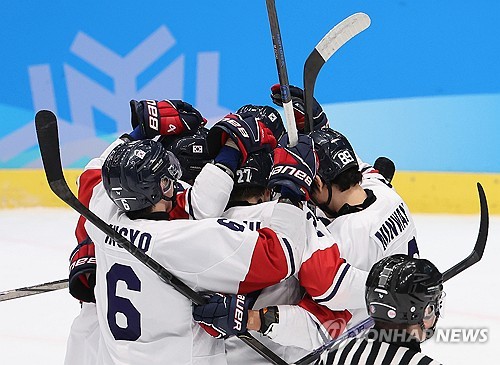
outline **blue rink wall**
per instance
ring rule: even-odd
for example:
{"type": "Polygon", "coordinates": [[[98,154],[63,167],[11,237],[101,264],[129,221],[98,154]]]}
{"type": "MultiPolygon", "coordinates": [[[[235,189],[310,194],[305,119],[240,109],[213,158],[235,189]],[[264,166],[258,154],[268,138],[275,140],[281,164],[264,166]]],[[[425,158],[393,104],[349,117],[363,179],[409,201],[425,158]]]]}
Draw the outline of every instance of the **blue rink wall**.
{"type": "MultiPolygon", "coordinates": [[[[269,104],[269,87],[278,80],[264,0],[240,2],[228,1],[150,1],[146,3],[106,1],[69,2],[57,1],[8,2],[2,6],[0,77],[0,207],[23,205],[53,205],[49,189],[32,189],[19,180],[30,178],[44,184],[33,122],[35,111],[47,108],[58,114],[64,167],[78,170],[117,136],[130,130],[129,100],[148,98],[181,98],[195,105],[211,122],[247,103],[269,104]]],[[[332,126],[348,136],[360,156],[369,163],[382,154],[394,160],[398,170],[394,184],[415,211],[467,213],[478,210],[474,182],[481,181],[485,186],[493,212],[500,213],[500,71],[497,16],[500,12],[500,2],[494,0],[470,2],[423,0],[418,1],[366,0],[320,1],[276,0],[290,82],[302,87],[302,68],[307,55],[328,30],[344,18],[361,10],[372,18],[371,27],[347,43],[323,67],[317,81],[315,95],[325,108],[332,126]]]]}

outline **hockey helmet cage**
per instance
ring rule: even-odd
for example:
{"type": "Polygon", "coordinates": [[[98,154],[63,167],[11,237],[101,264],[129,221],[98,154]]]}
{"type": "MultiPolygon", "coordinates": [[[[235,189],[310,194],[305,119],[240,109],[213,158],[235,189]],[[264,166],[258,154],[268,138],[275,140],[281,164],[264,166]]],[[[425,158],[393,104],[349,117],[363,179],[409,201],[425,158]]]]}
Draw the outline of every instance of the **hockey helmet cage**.
{"type": "Polygon", "coordinates": [[[313,131],[310,135],[314,141],[314,145],[319,159],[319,165],[318,174],[324,181],[331,182],[341,173],[352,167],[359,167],[354,150],[345,136],[338,132],[329,128],[324,128],[319,130],[313,131]]]}
{"type": "Polygon", "coordinates": [[[366,282],[365,297],[366,304],[369,315],[376,320],[393,323],[410,325],[422,323],[427,307],[432,305],[438,318],[439,316],[443,286],[443,280],[442,275],[436,267],[429,261],[425,259],[416,259],[404,254],[396,254],[382,259],[373,265],[366,282]]]}
{"type": "Polygon", "coordinates": [[[161,180],[165,178],[175,182],[181,175],[181,168],[178,160],[171,152],[166,150],[159,142],[152,140],[142,140],[122,144],[113,149],[104,162],[102,169],[102,178],[104,187],[108,195],[120,209],[127,212],[140,210],[158,203],[164,195],[161,186],[161,180]]]}

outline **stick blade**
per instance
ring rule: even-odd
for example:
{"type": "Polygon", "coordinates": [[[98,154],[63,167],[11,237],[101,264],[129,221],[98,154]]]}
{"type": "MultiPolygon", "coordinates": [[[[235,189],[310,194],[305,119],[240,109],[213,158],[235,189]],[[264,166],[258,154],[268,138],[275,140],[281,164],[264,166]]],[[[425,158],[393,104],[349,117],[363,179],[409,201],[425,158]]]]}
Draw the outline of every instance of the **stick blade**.
{"type": "Polygon", "coordinates": [[[49,184],[54,181],[64,179],[62,172],[62,168],[61,164],[57,123],[57,119],[54,113],[49,110],[41,110],[36,113],[35,120],[36,132],[44,168],[49,184]]]}
{"type": "Polygon", "coordinates": [[[472,252],[468,257],[443,273],[443,282],[445,282],[471,266],[481,260],[484,252],[487,240],[489,227],[489,217],[487,199],[482,185],[478,182],[477,185],[480,203],[480,225],[477,240],[472,252]]]}
{"type": "Polygon", "coordinates": [[[325,62],[340,48],[348,41],[358,34],[367,29],[371,23],[370,17],[364,13],[360,12],[349,16],[329,31],[322,39],[315,48],[322,57],[325,62]]]}
{"type": "Polygon", "coordinates": [[[360,12],[351,15],[332,28],[318,43],[308,57],[304,65],[303,82],[306,119],[306,131],[312,131],[314,128],[312,116],[312,106],[313,102],[314,88],[318,74],[323,66],[333,54],[351,39],[369,27],[371,23],[370,17],[364,13],[360,12]]]}

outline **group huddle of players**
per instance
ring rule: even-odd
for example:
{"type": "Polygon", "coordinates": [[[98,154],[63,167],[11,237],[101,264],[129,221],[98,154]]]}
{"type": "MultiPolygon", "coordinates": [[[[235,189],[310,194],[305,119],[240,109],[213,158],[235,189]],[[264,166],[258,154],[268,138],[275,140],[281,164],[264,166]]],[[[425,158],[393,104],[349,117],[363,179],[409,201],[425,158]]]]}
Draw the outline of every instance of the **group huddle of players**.
{"type": "MultiPolygon", "coordinates": [[[[437,321],[441,289],[438,276],[428,275],[429,284],[420,278],[420,287],[408,285],[405,291],[416,290],[410,301],[401,306],[391,285],[401,280],[395,273],[404,269],[407,278],[420,269],[415,226],[407,206],[390,184],[391,176],[384,176],[372,166],[361,161],[345,136],[329,127],[327,116],[315,100],[313,109],[314,131],[304,133],[303,90],[291,86],[295,116],[299,138],[297,145],[291,147],[279,112],[271,106],[246,105],[227,115],[208,129],[201,112],[182,100],[131,100],[132,132],[117,139],[98,157],[90,161],[79,179],[79,199],[93,212],[195,291],[206,293],[207,304],[193,306],[188,299],[160,280],[157,275],[81,216],[75,230],[78,243],[70,258],[70,293],[83,304],[81,313],[74,321],[68,342],[65,364],[266,364],[266,360],[234,336],[248,331],[286,361],[293,362],[371,315],[381,323],[415,324],[424,329],[436,323],[423,323],[431,313],[437,321]],[[438,291],[429,293],[428,286],[438,285],[438,291]],[[375,269],[374,264],[381,262],[385,270],[375,269]],[[428,313],[429,303],[435,311],[428,313]]],[[[279,86],[272,86],[272,101],[281,106],[279,86]]],[[[419,347],[408,359],[418,355],[419,347]]],[[[337,363],[331,355],[328,363],[337,363]]]]}

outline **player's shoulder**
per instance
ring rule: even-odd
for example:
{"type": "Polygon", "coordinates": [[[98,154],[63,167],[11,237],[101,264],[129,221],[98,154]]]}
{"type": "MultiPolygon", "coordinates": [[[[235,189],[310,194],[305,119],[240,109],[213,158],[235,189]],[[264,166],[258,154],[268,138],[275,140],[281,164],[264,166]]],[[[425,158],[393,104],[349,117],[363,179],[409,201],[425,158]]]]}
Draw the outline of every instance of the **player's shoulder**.
{"type": "Polygon", "coordinates": [[[227,218],[240,219],[248,219],[259,218],[267,213],[271,214],[277,201],[270,201],[256,204],[241,206],[234,206],[227,209],[222,215],[227,218]]]}

